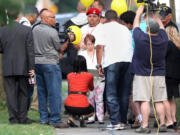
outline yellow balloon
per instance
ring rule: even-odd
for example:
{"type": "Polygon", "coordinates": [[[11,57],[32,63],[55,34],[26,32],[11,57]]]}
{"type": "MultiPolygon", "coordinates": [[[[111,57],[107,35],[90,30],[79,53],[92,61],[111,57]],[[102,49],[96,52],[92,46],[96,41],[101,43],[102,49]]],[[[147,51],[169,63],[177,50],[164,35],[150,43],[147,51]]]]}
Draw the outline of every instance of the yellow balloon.
{"type": "Polygon", "coordinates": [[[145,3],[137,3],[137,0],[135,0],[136,6],[139,7],[142,5],[145,5],[145,3]]]}
{"type": "Polygon", "coordinates": [[[111,9],[117,12],[118,16],[119,16],[123,13],[127,11],[127,5],[125,1],[126,0],[113,0],[111,4],[111,9]]]}
{"type": "Polygon", "coordinates": [[[82,38],[82,32],[80,28],[77,26],[73,25],[69,27],[68,28],[69,33],[67,34],[70,34],[70,32],[74,33],[75,37],[75,39],[72,43],[76,45],[77,44],[79,44],[82,38]]]}
{"type": "Polygon", "coordinates": [[[51,11],[56,14],[58,13],[58,7],[56,5],[52,5],[50,8],[51,11]]]}
{"type": "Polygon", "coordinates": [[[80,0],[80,2],[87,8],[92,5],[90,4],[93,4],[94,0],[80,0]]]}

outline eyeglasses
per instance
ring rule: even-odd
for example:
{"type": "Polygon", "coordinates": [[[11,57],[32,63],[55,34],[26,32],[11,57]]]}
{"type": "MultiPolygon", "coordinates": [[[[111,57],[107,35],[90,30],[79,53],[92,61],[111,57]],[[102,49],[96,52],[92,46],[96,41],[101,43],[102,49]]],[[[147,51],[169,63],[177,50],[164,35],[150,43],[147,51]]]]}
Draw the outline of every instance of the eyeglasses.
{"type": "Polygon", "coordinates": [[[50,18],[55,18],[55,16],[46,16],[50,18]]]}

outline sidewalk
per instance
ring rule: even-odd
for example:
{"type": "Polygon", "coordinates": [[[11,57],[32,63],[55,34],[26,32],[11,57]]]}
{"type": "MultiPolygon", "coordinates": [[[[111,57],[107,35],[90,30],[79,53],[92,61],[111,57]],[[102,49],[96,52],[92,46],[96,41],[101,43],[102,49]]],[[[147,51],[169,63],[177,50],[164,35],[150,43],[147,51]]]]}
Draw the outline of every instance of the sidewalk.
{"type": "MultiPolygon", "coordinates": [[[[60,129],[54,129],[54,134],[57,135],[145,135],[143,134],[139,134],[135,132],[135,129],[131,129],[129,125],[126,130],[118,130],[114,131],[110,130],[106,130],[105,128],[107,124],[110,124],[109,120],[106,117],[105,124],[101,125],[97,124],[99,123],[97,122],[93,124],[87,125],[87,127],[85,128],[76,128],[60,129]]],[[[159,133],[159,135],[180,135],[180,133],[174,133],[174,131],[172,130],[168,130],[168,132],[163,133],[159,133]]],[[[151,130],[151,131],[150,135],[157,135],[156,130],[158,130],[151,127],[153,126],[150,126],[151,130]]],[[[63,118],[64,122],[67,121],[67,115],[63,115],[63,118]]],[[[76,119],[76,124],[79,125],[79,121],[77,120],[76,119]]],[[[150,125],[152,125],[153,120],[150,120],[150,125]]]]}
{"type": "MultiPolygon", "coordinates": [[[[105,118],[105,124],[101,125],[97,124],[99,123],[97,122],[94,124],[87,125],[87,127],[85,128],[77,128],[59,129],[54,129],[54,135],[145,135],[143,134],[139,134],[135,132],[135,129],[131,129],[130,126],[125,130],[121,130],[115,131],[107,130],[105,129],[106,125],[110,124],[110,123],[108,119],[109,118],[105,118]]],[[[64,101],[67,96],[67,81],[65,80],[63,80],[63,89],[62,93],[63,101],[64,101]]],[[[154,119],[152,118],[150,118],[150,122],[149,122],[151,130],[151,131],[150,135],[157,135],[157,129],[153,128],[151,127],[153,127],[154,119]]],[[[174,133],[174,130],[168,130],[168,132],[163,133],[159,133],[159,135],[180,135],[180,133],[174,133]]],[[[63,121],[66,122],[67,122],[68,116],[63,114],[62,117],[63,121]]],[[[75,124],[79,125],[79,121],[76,120],[75,124]]],[[[64,107],[62,107],[62,112],[64,112],[64,107]]],[[[62,102],[63,105],[64,102],[62,102]]]]}

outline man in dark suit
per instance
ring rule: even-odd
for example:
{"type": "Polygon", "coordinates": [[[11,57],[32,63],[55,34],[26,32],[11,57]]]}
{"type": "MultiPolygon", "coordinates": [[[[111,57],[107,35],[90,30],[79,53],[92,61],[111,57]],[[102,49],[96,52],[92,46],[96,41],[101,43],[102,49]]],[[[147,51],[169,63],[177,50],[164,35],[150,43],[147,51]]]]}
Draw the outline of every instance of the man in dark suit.
{"type": "Polygon", "coordinates": [[[11,124],[18,123],[26,124],[30,124],[33,122],[27,118],[27,109],[28,89],[27,91],[28,78],[34,76],[34,55],[33,40],[31,28],[22,25],[14,21],[12,26],[5,26],[0,28],[0,52],[3,53],[3,68],[4,86],[6,94],[7,100],[7,104],[9,115],[9,121],[11,124]]]}

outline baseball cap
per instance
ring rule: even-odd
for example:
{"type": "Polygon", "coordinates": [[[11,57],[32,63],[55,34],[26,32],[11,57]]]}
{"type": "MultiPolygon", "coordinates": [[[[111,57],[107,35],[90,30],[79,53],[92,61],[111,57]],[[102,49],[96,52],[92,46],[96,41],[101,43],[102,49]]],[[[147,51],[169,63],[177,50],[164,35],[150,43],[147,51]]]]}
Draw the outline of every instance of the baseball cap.
{"type": "Polygon", "coordinates": [[[161,6],[161,9],[159,13],[162,17],[164,19],[167,15],[172,13],[172,9],[171,8],[167,6],[163,6],[162,8],[161,6]]]}
{"type": "Polygon", "coordinates": [[[100,15],[100,11],[96,8],[91,8],[87,11],[86,15],[93,14],[95,14],[99,16],[100,15]]]}

